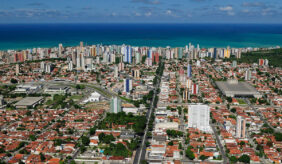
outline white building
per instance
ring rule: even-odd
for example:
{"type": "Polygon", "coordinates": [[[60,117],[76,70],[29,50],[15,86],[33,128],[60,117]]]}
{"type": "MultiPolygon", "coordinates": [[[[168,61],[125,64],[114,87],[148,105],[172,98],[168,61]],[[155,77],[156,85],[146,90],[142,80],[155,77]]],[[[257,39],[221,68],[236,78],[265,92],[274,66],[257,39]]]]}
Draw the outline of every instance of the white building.
{"type": "Polygon", "coordinates": [[[21,85],[17,85],[15,91],[13,92],[18,93],[26,93],[26,94],[39,92],[42,87],[42,85],[26,84],[19,84],[21,85]]]}
{"type": "Polygon", "coordinates": [[[126,107],[128,108],[123,108],[122,111],[128,114],[128,113],[137,114],[138,112],[138,108],[134,107],[126,107]]]}
{"type": "Polygon", "coordinates": [[[73,70],[73,64],[74,63],[70,62],[68,64],[68,70],[71,71],[73,70]]]}
{"type": "Polygon", "coordinates": [[[101,95],[99,93],[95,92],[91,93],[90,97],[88,97],[85,101],[84,99],[83,103],[93,102],[97,102],[101,100],[100,99],[101,95]]]}
{"type": "Polygon", "coordinates": [[[188,108],[188,127],[197,128],[202,131],[206,132],[210,132],[211,130],[209,123],[210,115],[210,109],[208,105],[194,104],[196,105],[189,105],[188,108]]]}
{"type": "Polygon", "coordinates": [[[159,122],[161,123],[157,123],[155,126],[155,128],[156,130],[161,129],[165,129],[178,130],[179,124],[176,122],[159,122]]]}
{"type": "Polygon", "coordinates": [[[236,137],[239,138],[245,138],[246,128],[246,123],[245,119],[241,116],[239,116],[237,117],[236,130],[236,137]]]}

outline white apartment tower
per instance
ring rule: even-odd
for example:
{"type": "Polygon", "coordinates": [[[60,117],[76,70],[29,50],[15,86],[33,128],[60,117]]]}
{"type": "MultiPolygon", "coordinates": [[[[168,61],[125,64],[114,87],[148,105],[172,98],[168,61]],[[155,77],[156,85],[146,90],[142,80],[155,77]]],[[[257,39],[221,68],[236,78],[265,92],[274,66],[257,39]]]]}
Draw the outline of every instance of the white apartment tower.
{"type": "Polygon", "coordinates": [[[241,116],[239,116],[237,117],[236,132],[236,137],[239,138],[245,138],[246,130],[246,123],[245,119],[241,116]]]}
{"type": "Polygon", "coordinates": [[[197,128],[202,131],[206,132],[210,132],[211,130],[209,123],[210,117],[210,107],[207,105],[198,104],[194,104],[192,105],[188,105],[188,127],[197,128]]]}

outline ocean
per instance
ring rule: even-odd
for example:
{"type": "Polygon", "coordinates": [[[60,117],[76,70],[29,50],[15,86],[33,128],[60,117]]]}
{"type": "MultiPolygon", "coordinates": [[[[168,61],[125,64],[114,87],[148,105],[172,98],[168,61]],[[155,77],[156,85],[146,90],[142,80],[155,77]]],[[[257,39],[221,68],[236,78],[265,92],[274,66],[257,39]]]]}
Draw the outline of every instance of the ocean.
{"type": "Polygon", "coordinates": [[[54,47],[61,43],[65,46],[77,46],[81,40],[88,45],[98,44],[109,45],[115,44],[116,45],[128,44],[133,46],[178,47],[188,45],[190,42],[195,45],[199,43],[201,48],[218,47],[225,47],[229,46],[238,48],[243,47],[263,47],[282,46],[282,24],[0,24],[0,50],[15,49],[23,49],[39,47],[54,47]]]}

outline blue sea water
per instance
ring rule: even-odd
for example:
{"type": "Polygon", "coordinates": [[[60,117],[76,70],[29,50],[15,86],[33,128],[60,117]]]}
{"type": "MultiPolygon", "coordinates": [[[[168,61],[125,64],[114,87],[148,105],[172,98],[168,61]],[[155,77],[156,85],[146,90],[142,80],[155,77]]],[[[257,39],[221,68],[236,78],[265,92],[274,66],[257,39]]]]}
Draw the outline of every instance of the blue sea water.
{"type": "Polygon", "coordinates": [[[120,45],[123,44],[129,44],[135,46],[168,46],[175,47],[188,45],[190,41],[193,44],[200,44],[201,47],[225,47],[229,46],[234,47],[261,47],[282,46],[282,24],[0,24],[0,50],[15,49],[22,49],[38,47],[54,47],[61,43],[65,46],[77,46],[81,40],[88,45],[97,44],[109,45],[114,44],[120,45]]]}

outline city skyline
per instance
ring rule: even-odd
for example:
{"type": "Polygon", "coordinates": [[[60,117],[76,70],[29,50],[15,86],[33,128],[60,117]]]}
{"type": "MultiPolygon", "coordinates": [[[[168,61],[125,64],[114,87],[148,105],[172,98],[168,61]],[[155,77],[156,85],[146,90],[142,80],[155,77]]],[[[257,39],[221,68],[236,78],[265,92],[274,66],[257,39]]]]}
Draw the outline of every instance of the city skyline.
{"type": "Polygon", "coordinates": [[[28,0],[24,1],[14,0],[10,1],[4,0],[0,7],[0,23],[264,23],[273,23],[278,24],[282,23],[282,2],[278,0],[271,0],[267,2],[260,0],[241,0],[237,1],[207,0],[180,0],[176,1],[166,0],[110,0],[106,1],[96,0],[86,0],[82,2],[75,0],[64,1],[62,0],[58,2],[53,0],[46,1],[36,0],[28,0]]]}

